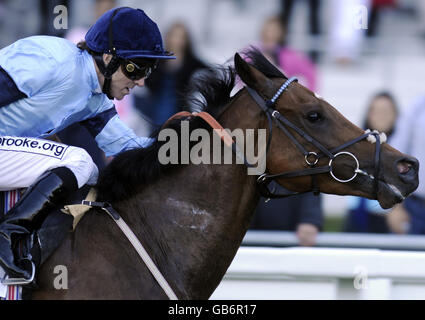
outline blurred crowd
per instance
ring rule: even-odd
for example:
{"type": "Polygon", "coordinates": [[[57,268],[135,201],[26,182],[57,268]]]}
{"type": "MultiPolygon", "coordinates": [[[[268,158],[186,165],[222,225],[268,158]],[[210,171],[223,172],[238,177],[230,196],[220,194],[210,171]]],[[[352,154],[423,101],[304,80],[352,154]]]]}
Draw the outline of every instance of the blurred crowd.
{"type": "MultiPolygon", "coordinates": [[[[191,110],[191,103],[185,99],[185,91],[191,79],[197,74],[208,71],[210,61],[199,55],[190,27],[182,20],[169,21],[167,30],[163,30],[165,49],[174,53],[178,59],[163,62],[147,81],[145,87],[135,89],[133,93],[121,101],[114,101],[121,118],[140,135],[148,135],[157,129],[172,115],[183,110],[191,110]]],[[[297,76],[302,84],[316,93],[319,89],[319,67],[322,61],[323,43],[317,43],[325,24],[321,0],[305,0],[308,11],[307,32],[311,35],[312,45],[304,51],[293,48],[288,40],[291,30],[295,0],[278,0],[281,13],[272,14],[262,22],[256,43],[247,43],[246,46],[254,44],[276,65],[281,68],[288,77],[297,76]]],[[[361,54],[361,43],[367,38],[379,37],[380,31],[380,19],[383,11],[406,11],[406,1],[388,0],[326,0],[332,2],[331,22],[333,26],[328,28],[330,41],[326,46],[336,64],[345,65],[355,63],[361,54]],[[366,22],[368,28],[362,28],[366,22]],[[353,7],[356,11],[353,18],[353,7]]],[[[370,98],[361,125],[365,129],[378,130],[387,134],[390,143],[400,150],[416,157],[425,164],[425,116],[425,88],[423,97],[412,97],[412,105],[400,107],[396,96],[383,86],[370,98]]],[[[370,233],[425,234],[425,185],[421,184],[417,191],[402,204],[391,210],[383,210],[376,201],[350,196],[341,232],[370,233]]],[[[54,7],[60,4],[72,9],[72,0],[0,0],[0,47],[4,47],[21,38],[37,34],[65,37],[75,43],[83,39],[89,25],[72,25],[67,29],[55,29],[52,22],[55,18],[54,7]]],[[[250,228],[260,230],[283,230],[295,232],[300,244],[306,246],[315,245],[319,233],[325,229],[325,217],[322,204],[322,197],[308,194],[268,202],[261,200],[250,228]]],[[[108,161],[86,130],[76,123],[62,132],[59,136],[64,143],[80,146],[89,151],[99,168],[103,168],[108,161]]],[[[104,12],[118,5],[123,5],[123,1],[107,0],[86,0],[93,9],[92,23],[104,12]]],[[[410,6],[418,22],[419,37],[425,37],[425,1],[417,1],[410,6]]],[[[425,179],[425,170],[420,168],[420,180],[425,179]]],[[[80,14],[69,9],[69,16],[80,14]]],[[[138,4],[143,10],[143,1],[138,4]]]]}

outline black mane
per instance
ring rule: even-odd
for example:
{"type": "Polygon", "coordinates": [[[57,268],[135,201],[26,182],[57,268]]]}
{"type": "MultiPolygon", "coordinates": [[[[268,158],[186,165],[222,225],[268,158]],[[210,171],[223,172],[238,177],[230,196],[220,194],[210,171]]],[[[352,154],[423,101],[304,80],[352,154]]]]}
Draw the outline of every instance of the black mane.
{"type": "MultiPolygon", "coordinates": [[[[160,129],[151,136],[156,139],[153,144],[146,148],[140,148],[129,150],[117,155],[109,165],[101,172],[97,186],[100,201],[108,201],[113,202],[120,199],[124,199],[135,193],[139,190],[157,180],[160,176],[173,169],[181,166],[171,164],[165,165],[161,164],[158,159],[158,151],[166,142],[157,140],[160,129]]],[[[194,79],[191,90],[189,91],[196,93],[196,96],[190,100],[199,108],[197,111],[204,111],[209,113],[217,119],[224,109],[232,100],[231,93],[235,85],[236,77],[236,73],[233,67],[216,67],[194,79]]],[[[270,78],[284,78],[285,76],[256,49],[252,47],[243,53],[247,60],[251,65],[259,70],[266,76],[270,78]]],[[[200,128],[210,129],[208,124],[199,118],[193,117],[189,119],[190,132],[195,129],[200,128]]],[[[173,129],[178,133],[180,133],[181,120],[173,120],[166,127],[173,129]]]]}
{"type": "MultiPolygon", "coordinates": [[[[171,164],[161,164],[158,158],[158,153],[160,149],[167,141],[158,141],[159,130],[151,136],[155,139],[151,145],[145,148],[137,148],[125,151],[117,155],[106,167],[100,174],[96,188],[98,189],[99,201],[104,201],[113,202],[120,199],[125,199],[139,190],[155,181],[162,175],[174,168],[179,167],[179,165],[171,164]]],[[[184,119],[189,121],[189,131],[191,132],[195,129],[200,128],[209,129],[209,126],[202,119],[194,117],[190,119],[184,119]]],[[[171,120],[166,127],[172,129],[179,134],[181,131],[182,119],[171,120]]],[[[191,147],[198,142],[191,142],[191,147]]],[[[181,158],[179,153],[178,159],[181,158]]]]}

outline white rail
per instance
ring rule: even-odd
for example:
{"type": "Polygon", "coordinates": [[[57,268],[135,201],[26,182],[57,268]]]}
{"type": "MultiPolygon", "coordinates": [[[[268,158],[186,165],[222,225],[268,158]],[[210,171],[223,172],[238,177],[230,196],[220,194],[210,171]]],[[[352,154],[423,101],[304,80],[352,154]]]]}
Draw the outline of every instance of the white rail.
{"type": "Polygon", "coordinates": [[[221,283],[211,298],[216,299],[425,299],[425,253],[409,251],[387,251],[375,249],[302,248],[275,248],[241,247],[221,283]]]}
{"type": "MultiPolygon", "coordinates": [[[[406,235],[384,234],[358,233],[342,233],[320,232],[316,240],[316,247],[348,248],[360,248],[383,249],[390,250],[425,251],[425,235],[406,235]]],[[[242,245],[264,247],[290,247],[297,246],[299,242],[294,232],[280,231],[267,231],[249,230],[243,240],[242,245]]]]}

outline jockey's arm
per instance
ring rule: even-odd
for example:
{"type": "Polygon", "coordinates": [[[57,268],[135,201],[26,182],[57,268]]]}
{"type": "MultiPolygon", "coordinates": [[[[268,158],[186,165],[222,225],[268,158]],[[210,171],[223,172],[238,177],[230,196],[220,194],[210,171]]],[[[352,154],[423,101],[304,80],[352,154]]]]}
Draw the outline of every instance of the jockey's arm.
{"type": "MultiPolygon", "coordinates": [[[[146,146],[153,141],[153,139],[136,136],[133,131],[124,124],[119,118],[113,105],[111,105],[112,107],[83,122],[82,123],[95,138],[99,146],[106,154],[108,156],[114,155],[128,149],[146,146]]],[[[3,89],[0,93],[0,108],[23,98],[27,98],[27,95],[19,90],[12,78],[0,67],[0,85],[3,89]]]]}
{"type": "Polygon", "coordinates": [[[85,126],[95,139],[99,147],[105,152],[106,156],[113,156],[121,152],[129,149],[145,147],[151,144],[154,140],[153,138],[143,137],[139,137],[126,125],[122,121],[119,117],[114,107],[113,107],[103,112],[98,114],[94,117],[80,123],[85,126]]]}

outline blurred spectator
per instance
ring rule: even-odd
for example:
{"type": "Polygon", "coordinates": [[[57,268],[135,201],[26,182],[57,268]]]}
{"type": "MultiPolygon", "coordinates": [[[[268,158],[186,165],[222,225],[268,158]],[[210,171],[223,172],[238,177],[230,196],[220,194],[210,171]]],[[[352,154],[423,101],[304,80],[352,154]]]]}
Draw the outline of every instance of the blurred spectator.
{"type": "Polygon", "coordinates": [[[197,57],[194,51],[189,31],[185,24],[181,22],[175,22],[170,28],[166,34],[165,39],[165,48],[175,54],[176,59],[159,62],[158,67],[146,81],[146,86],[147,90],[141,94],[135,94],[134,99],[135,106],[144,116],[151,126],[151,131],[160,127],[169,117],[178,112],[184,110],[190,110],[189,101],[185,99],[187,87],[194,74],[209,67],[197,57]]]}
{"type": "Polygon", "coordinates": [[[285,30],[279,18],[277,17],[271,17],[264,22],[261,32],[261,38],[260,49],[270,61],[281,68],[286,76],[289,77],[295,76],[299,77],[300,82],[311,90],[316,92],[317,86],[317,72],[314,63],[306,56],[292,49],[285,45],[285,30]]]}
{"type": "Polygon", "coordinates": [[[423,38],[425,38],[425,1],[418,1],[415,3],[417,6],[418,17],[419,23],[420,33],[423,38]]]}
{"type": "Polygon", "coordinates": [[[396,3],[395,4],[395,0],[372,0],[371,11],[370,9],[368,28],[366,34],[369,37],[375,36],[377,32],[378,27],[380,18],[380,14],[382,13],[382,9],[391,7],[395,7],[396,3]]]}
{"type": "Polygon", "coordinates": [[[323,222],[323,215],[320,196],[315,196],[311,193],[307,193],[280,199],[273,199],[266,203],[262,197],[258,205],[250,228],[256,230],[270,230],[291,231],[295,232],[301,246],[312,246],[316,244],[316,239],[319,232],[322,228],[323,222]]]}
{"type": "MultiPolygon", "coordinates": [[[[321,0],[307,0],[309,9],[309,31],[312,36],[316,36],[320,35],[320,14],[321,0]]],[[[294,0],[281,0],[282,11],[281,18],[282,24],[285,30],[289,31],[289,28],[291,20],[291,15],[293,11],[293,7],[295,2],[294,0]]],[[[310,51],[310,58],[315,62],[317,62],[319,57],[319,52],[314,49],[310,51]]]]}
{"type": "Polygon", "coordinates": [[[421,234],[425,234],[425,169],[423,164],[425,163],[425,96],[422,96],[414,102],[410,108],[401,114],[400,118],[397,122],[393,137],[388,141],[392,146],[405,153],[413,156],[417,158],[421,164],[419,170],[419,187],[412,195],[405,199],[403,203],[395,207],[390,214],[391,223],[390,225],[393,231],[398,233],[421,234]]]}
{"type": "MultiPolygon", "coordinates": [[[[388,211],[381,208],[377,200],[371,200],[360,197],[349,197],[348,205],[349,211],[345,219],[344,232],[373,233],[387,233],[390,231],[387,223],[387,215],[388,211]]],[[[366,129],[377,130],[386,133],[387,137],[391,137],[398,115],[398,109],[395,100],[391,94],[386,92],[382,92],[374,96],[371,101],[367,111],[363,128],[366,129]]]]}
{"type": "Polygon", "coordinates": [[[0,0],[0,48],[7,46],[19,39],[38,34],[41,24],[39,1],[17,0],[0,0]]]}

